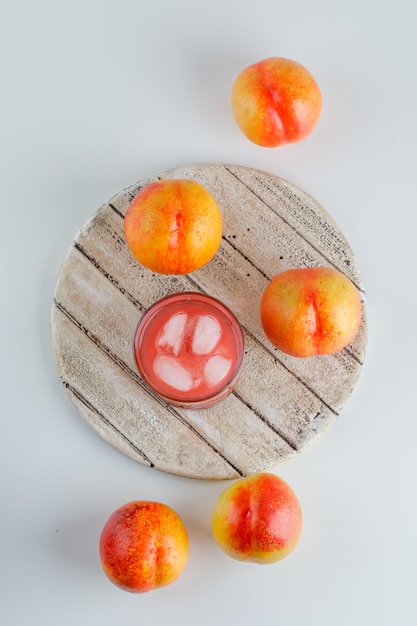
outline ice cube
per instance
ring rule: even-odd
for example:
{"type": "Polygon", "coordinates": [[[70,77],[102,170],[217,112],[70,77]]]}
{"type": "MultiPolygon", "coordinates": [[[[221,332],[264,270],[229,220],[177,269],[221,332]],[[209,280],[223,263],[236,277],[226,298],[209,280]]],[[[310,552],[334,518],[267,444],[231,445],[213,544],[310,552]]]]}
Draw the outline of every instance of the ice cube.
{"type": "Polygon", "coordinates": [[[218,321],[214,317],[207,315],[203,316],[199,316],[196,324],[192,341],[192,353],[199,355],[206,355],[213,351],[220,339],[221,333],[221,327],[218,321]]]}
{"type": "Polygon", "coordinates": [[[192,373],[180,364],[178,363],[177,359],[172,356],[164,355],[159,355],[154,359],[153,368],[155,373],[165,384],[178,391],[187,392],[193,388],[195,381],[192,373]]]}
{"type": "Polygon", "coordinates": [[[207,360],[204,369],[204,377],[205,381],[208,385],[213,386],[221,382],[225,378],[229,371],[231,366],[231,360],[221,355],[214,355],[207,360]]]}
{"type": "Polygon", "coordinates": [[[157,347],[168,352],[172,352],[176,357],[179,353],[184,335],[185,327],[188,317],[186,313],[179,313],[172,316],[164,325],[161,330],[156,342],[157,347]]]}

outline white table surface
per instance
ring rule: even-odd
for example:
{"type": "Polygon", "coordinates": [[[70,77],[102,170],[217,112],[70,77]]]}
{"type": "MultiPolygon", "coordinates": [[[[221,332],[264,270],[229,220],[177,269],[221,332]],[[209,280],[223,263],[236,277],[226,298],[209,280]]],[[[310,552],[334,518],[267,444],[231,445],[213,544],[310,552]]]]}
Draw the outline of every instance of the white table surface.
{"type": "Polygon", "coordinates": [[[416,229],[416,4],[411,0],[383,3],[372,0],[335,1],[229,0],[103,1],[95,0],[6,2],[2,4],[0,25],[2,225],[1,258],[1,411],[0,622],[8,626],[127,625],[191,625],[272,623],[287,626],[416,626],[415,561],[417,555],[416,440],[416,229]],[[68,401],[57,375],[50,339],[50,310],[59,267],[74,235],[96,209],[118,191],[144,177],[181,165],[216,162],[240,164],[278,174],[308,192],[329,211],[346,235],[357,256],[367,293],[370,332],[367,357],[358,386],[338,422],[303,454],[272,470],[289,482],[298,495],[305,515],[302,539],[292,555],[276,565],[260,566],[233,561],[217,549],[210,534],[211,508],[226,482],[205,482],[177,477],[141,466],[113,449],[88,428],[68,401]],[[176,584],[144,595],[127,594],[110,584],[100,569],[97,545],[102,526],[114,508],[132,499],[162,500],[178,511],[189,529],[191,548],[188,566],[176,584]],[[252,144],[237,129],[230,110],[230,88],[243,67],[268,56],[286,56],[307,65],[321,86],[324,106],[314,134],[300,144],[265,150],[252,144]]]}

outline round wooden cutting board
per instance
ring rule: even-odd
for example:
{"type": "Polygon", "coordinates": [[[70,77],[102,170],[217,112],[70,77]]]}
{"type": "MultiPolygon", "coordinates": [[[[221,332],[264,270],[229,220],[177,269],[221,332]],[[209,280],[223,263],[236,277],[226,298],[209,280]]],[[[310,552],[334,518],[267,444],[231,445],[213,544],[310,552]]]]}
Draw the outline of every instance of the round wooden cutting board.
{"type": "Polygon", "coordinates": [[[142,464],[179,475],[204,479],[230,479],[269,469],[292,457],[333,424],[354,389],[364,359],[367,337],[365,296],[355,257],[342,232],[322,207],[311,197],[295,186],[271,174],[240,166],[215,164],[180,167],[143,180],[117,194],[98,210],[78,233],[64,260],[56,286],[51,322],[53,347],[59,373],[67,393],[80,415],[99,436],[123,453],[142,464]],[[245,352],[243,370],[235,391],[225,400],[212,408],[200,410],[181,409],[168,405],[147,388],[136,369],[133,356],[133,336],[140,317],[151,304],[163,296],[180,291],[201,291],[220,299],[235,313],[245,332],[245,352]],[[124,240],[123,217],[130,201],[143,186],[161,178],[192,178],[203,184],[216,199],[223,213],[223,238],[219,251],[206,266],[187,276],[168,276],[155,274],[139,265],[132,256],[124,240]],[[357,337],[347,348],[333,355],[298,359],[284,354],[273,347],[265,337],[261,324],[259,310],[262,293],[273,276],[286,269],[307,266],[331,266],[343,271],[359,289],[363,303],[363,321],[357,337]]]}

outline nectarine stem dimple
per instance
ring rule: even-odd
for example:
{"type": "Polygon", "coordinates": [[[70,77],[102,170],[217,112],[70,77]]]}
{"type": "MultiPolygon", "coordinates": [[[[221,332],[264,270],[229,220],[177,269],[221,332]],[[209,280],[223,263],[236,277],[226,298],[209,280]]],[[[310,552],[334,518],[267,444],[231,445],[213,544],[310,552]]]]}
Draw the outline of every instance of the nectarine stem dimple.
{"type": "Polygon", "coordinates": [[[174,219],[171,225],[169,238],[168,243],[169,248],[177,248],[179,242],[180,230],[182,222],[182,216],[180,211],[177,211],[174,217],[174,219]]]}
{"type": "Polygon", "coordinates": [[[312,294],[311,299],[311,309],[310,307],[312,324],[311,329],[311,338],[315,351],[315,353],[319,353],[320,349],[320,340],[323,334],[322,326],[321,322],[320,311],[315,294],[312,294]]]}
{"type": "Polygon", "coordinates": [[[276,136],[280,138],[280,142],[284,144],[288,142],[288,138],[283,118],[282,97],[278,90],[270,84],[268,73],[264,67],[262,67],[262,72],[265,82],[265,90],[267,94],[269,103],[268,112],[270,119],[271,125],[274,129],[276,136]]]}

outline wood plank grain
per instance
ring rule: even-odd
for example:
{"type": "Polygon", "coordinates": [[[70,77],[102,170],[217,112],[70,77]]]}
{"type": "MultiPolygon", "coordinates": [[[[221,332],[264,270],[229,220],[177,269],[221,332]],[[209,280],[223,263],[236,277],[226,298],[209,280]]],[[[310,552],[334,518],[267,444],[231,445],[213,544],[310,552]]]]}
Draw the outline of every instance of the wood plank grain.
{"type": "MultiPolygon", "coordinates": [[[[256,267],[225,237],[218,252],[211,262],[199,270],[188,276],[168,277],[152,273],[136,263],[125,243],[123,233],[123,211],[119,214],[109,205],[103,205],[94,218],[78,235],[76,242],[85,255],[92,259],[115,284],[122,285],[126,295],[145,308],[167,293],[188,290],[199,290],[207,292],[227,303],[237,316],[246,331],[252,335],[302,382],[338,413],[342,409],[340,398],[344,396],[350,380],[355,383],[354,372],[361,370],[356,355],[342,352],[328,357],[314,357],[309,360],[298,359],[279,353],[270,345],[263,332],[258,312],[260,299],[269,279],[256,267]],[[329,379],[335,382],[329,387],[326,383],[329,379]],[[310,366],[314,359],[315,363],[314,369],[310,366]]],[[[267,247],[267,236],[262,234],[263,248],[267,247]]],[[[227,214],[228,204],[223,210],[223,214],[227,214]]],[[[362,341],[360,333],[355,341],[362,341]]]]}
{"type": "Polygon", "coordinates": [[[133,373],[127,372],[107,353],[64,313],[57,306],[53,313],[55,351],[58,356],[58,366],[65,386],[78,401],[78,406],[86,420],[90,420],[92,412],[96,420],[100,415],[102,432],[106,432],[106,425],[120,434],[124,441],[137,451],[136,459],[165,471],[172,471],[179,475],[188,475],[190,471],[198,478],[216,478],[219,472],[234,478],[240,474],[216,451],[185,425],[178,429],[179,422],[175,410],[163,404],[149,392],[139,387],[133,373]]]}
{"type": "MultiPolygon", "coordinates": [[[[55,296],[56,306],[105,352],[128,374],[136,371],[133,355],[132,340],[141,312],[131,301],[127,301],[123,293],[96,268],[77,248],[73,247],[69,252],[66,261],[66,271],[61,277],[57,285],[55,296]]],[[[226,448],[230,452],[232,464],[244,463],[244,468],[256,466],[260,455],[268,464],[280,453],[284,455],[291,454],[291,447],[295,448],[301,444],[300,433],[296,436],[286,433],[283,425],[275,425],[283,434],[279,438],[262,419],[257,418],[256,413],[236,396],[215,409],[204,411],[204,421],[199,420],[201,412],[175,409],[182,417],[177,426],[180,431],[186,422],[216,449],[223,453],[226,448]],[[241,424],[236,434],[237,421],[241,424]]],[[[251,379],[243,374],[241,381],[242,396],[248,395],[248,391],[242,381],[251,379]]],[[[291,394],[281,392],[279,405],[290,400],[291,394]]],[[[268,378],[270,385],[276,384],[276,376],[268,378]]],[[[321,405],[313,396],[311,400],[315,407],[321,405]]]]}
{"type": "Polygon", "coordinates": [[[140,463],[181,475],[212,479],[231,478],[267,469],[293,456],[333,424],[355,387],[365,354],[367,325],[365,299],[359,271],[350,246],[330,216],[309,196],[289,183],[266,173],[241,167],[216,165],[178,168],[140,181],[116,195],[98,209],[77,235],[64,260],[56,286],[52,320],[52,337],[59,372],[70,399],[85,421],[106,441],[140,463]],[[237,316],[245,332],[245,357],[241,377],[234,393],[216,407],[197,411],[170,407],[147,388],[137,372],[133,357],[133,334],[143,311],[158,299],[170,293],[192,290],[206,292],[224,301],[237,316]],[[281,354],[265,338],[260,321],[259,305],[263,290],[275,274],[289,267],[301,267],[326,264],[344,270],[360,289],[364,305],[362,328],[352,345],[333,356],[298,359],[281,354]],[[206,266],[187,276],[165,276],[153,273],[136,263],[126,244],[123,229],[123,217],[129,203],[140,188],[153,180],[166,177],[195,179],[205,185],[217,199],[223,215],[223,239],[218,253],[206,266]]]}

